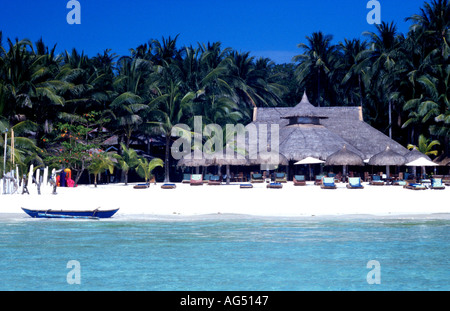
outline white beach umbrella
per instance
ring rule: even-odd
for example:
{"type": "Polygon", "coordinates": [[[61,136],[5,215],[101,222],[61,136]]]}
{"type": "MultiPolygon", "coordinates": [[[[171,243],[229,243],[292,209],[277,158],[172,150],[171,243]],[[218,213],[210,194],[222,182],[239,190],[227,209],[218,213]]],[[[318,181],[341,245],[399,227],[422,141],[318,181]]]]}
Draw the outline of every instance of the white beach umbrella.
{"type": "Polygon", "coordinates": [[[408,166],[417,167],[417,166],[422,168],[422,174],[426,175],[425,174],[426,172],[425,167],[433,166],[435,167],[440,165],[438,164],[433,162],[423,157],[421,157],[404,165],[408,166]]]}
{"type": "Polygon", "coordinates": [[[308,157],[304,159],[295,163],[294,165],[298,165],[313,164],[321,164],[326,162],[312,157],[308,157]]]}
{"type": "Polygon", "coordinates": [[[309,169],[310,179],[312,178],[311,175],[311,164],[321,164],[326,162],[319,159],[311,157],[308,157],[304,159],[295,163],[294,165],[309,165],[309,169]]]}
{"type": "Polygon", "coordinates": [[[431,161],[425,158],[419,158],[415,160],[404,165],[409,166],[439,166],[438,164],[431,161]]]}

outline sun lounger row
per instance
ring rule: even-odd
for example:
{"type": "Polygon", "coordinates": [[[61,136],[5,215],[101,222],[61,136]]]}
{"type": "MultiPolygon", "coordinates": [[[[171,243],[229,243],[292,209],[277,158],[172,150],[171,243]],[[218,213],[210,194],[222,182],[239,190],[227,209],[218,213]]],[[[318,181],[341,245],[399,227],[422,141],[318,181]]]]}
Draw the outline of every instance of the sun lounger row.
{"type": "MultiPolygon", "coordinates": [[[[203,180],[203,175],[199,174],[192,174],[191,173],[189,182],[191,186],[199,186],[204,184],[205,182],[204,178],[203,180]]],[[[219,176],[215,175],[211,175],[206,182],[209,185],[221,185],[222,183],[221,179],[219,176]]]]}
{"type": "Polygon", "coordinates": [[[418,183],[413,180],[409,181],[408,180],[404,186],[405,189],[416,190],[425,190],[429,188],[429,189],[438,190],[444,190],[445,186],[442,181],[442,178],[433,178],[432,180],[431,178],[431,183],[428,187],[422,183],[418,183]]]}
{"type": "MultiPolygon", "coordinates": [[[[445,185],[443,183],[441,178],[433,178],[429,187],[426,186],[422,183],[418,183],[413,180],[404,181],[400,180],[394,181],[392,185],[397,185],[402,186],[407,189],[416,190],[424,190],[428,188],[438,190],[445,189],[445,185]]],[[[322,189],[337,189],[334,177],[326,177],[322,175],[317,175],[314,184],[316,185],[320,185],[322,189]]],[[[346,187],[349,189],[364,189],[360,177],[349,177],[346,187]]],[[[253,188],[252,184],[257,183],[264,183],[265,181],[262,174],[257,173],[255,174],[251,174],[251,180],[249,184],[241,184],[241,188],[253,188]]],[[[268,183],[267,188],[282,188],[282,183],[286,183],[285,174],[283,177],[280,173],[275,181],[268,183]]],[[[195,186],[204,184],[204,180],[202,174],[191,174],[189,181],[190,185],[195,186]]],[[[293,182],[294,186],[306,186],[305,175],[294,175],[293,182]]],[[[223,184],[218,175],[212,175],[207,182],[208,185],[219,185],[223,184]]],[[[375,176],[369,183],[371,185],[384,185],[387,183],[375,176]]],[[[137,188],[148,188],[150,184],[140,184],[134,187],[137,188]]]]}
{"type": "MultiPolygon", "coordinates": [[[[251,173],[250,180],[251,183],[264,183],[266,179],[264,175],[260,173],[251,173]]],[[[276,183],[287,183],[287,178],[286,174],[282,172],[280,173],[276,172],[274,176],[275,182],[276,183]]]]}

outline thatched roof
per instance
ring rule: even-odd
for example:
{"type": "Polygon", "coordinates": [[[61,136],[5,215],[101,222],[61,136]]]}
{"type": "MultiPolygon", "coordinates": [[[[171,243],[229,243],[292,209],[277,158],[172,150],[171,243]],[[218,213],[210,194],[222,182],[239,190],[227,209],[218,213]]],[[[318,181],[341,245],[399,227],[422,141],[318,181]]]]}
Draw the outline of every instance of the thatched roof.
{"type": "Polygon", "coordinates": [[[194,152],[184,157],[178,161],[177,166],[182,166],[193,167],[204,166],[227,165],[250,165],[248,158],[243,154],[233,151],[223,151],[223,153],[218,153],[220,152],[210,154],[202,153],[200,157],[195,157],[194,152]]]}
{"type": "Polygon", "coordinates": [[[405,164],[406,162],[406,158],[402,155],[394,151],[388,146],[387,146],[386,150],[371,157],[368,163],[369,165],[380,166],[387,166],[391,165],[400,166],[405,164]]]}
{"type": "Polygon", "coordinates": [[[292,125],[280,130],[280,146],[279,151],[290,160],[298,161],[308,157],[319,158],[317,159],[326,160],[329,156],[338,151],[345,145],[348,145],[349,150],[361,156],[362,156],[361,152],[351,146],[339,136],[333,133],[323,126],[319,125],[292,125]]]}
{"type": "MultiPolygon", "coordinates": [[[[361,107],[315,107],[311,106],[317,115],[324,116],[328,118],[322,118],[319,123],[334,134],[340,137],[340,141],[344,141],[348,148],[353,147],[359,151],[364,159],[368,159],[384,150],[388,146],[397,153],[404,155],[409,152],[407,149],[381,132],[364,122],[361,107]]],[[[289,121],[284,116],[292,114],[292,110],[295,108],[256,108],[254,123],[258,123],[279,124],[280,128],[280,136],[284,129],[289,126],[289,121]]],[[[341,144],[336,151],[342,148],[343,144],[341,144]]]]}
{"type": "Polygon", "coordinates": [[[377,154],[385,150],[386,146],[390,146],[390,149],[402,155],[409,153],[407,149],[383,133],[377,130],[368,124],[362,121],[360,107],[330,107],[328,108],[323,108],[324,114],[330,115],[330,119],[324,119],[320,122],[331,131],[341,137],[348,142],[348,144],[356,148],[363,153],[364,159],[368,159],[377,154]]]}
{"type": "Polygon", "coordinates": [[[210,160],[211,160],[213,165],[237,165],[235,166],[244,165],[249,165],[249,162],[245,154],[245,151],[241,153],[228,149],[229,150],[224,150],[223,153],[218,153],[213,156],[210,160]]]}
{"type": "Polygon", "coordinates": [[[430,161],[432,160],[426,155],[422,153],[415,148],[404,155],[407,163],[414,161],[421,158],[424,158],[430,161]]]}
{"type": "Polygon", "coordinates": [[[183,157],[183,158],[178,161],[177,166],[195,167],[204,166],[209,166],[211,165],[211,161],[206,158],[203,153],[201,153],[201,157],[196,157],[194,152],[193,152],[188,155],[183,157]]]}
{"type": "Polygon", "coordinates": [[[444,157],[443,155],[433,160],[433,162],[434,162],[440,165],[441,166],[450,166],[450,157],[444,157]]]}
{"type": "Polygon", "coordinates": [[[327,117],[322,114],[321,113],[319,109],[318,109],[310,103],[307,96],[305,91],[303,95],[301,102],[294,107],[283,113],[282,118],[303,117],[325,118],[327,117]]]}
{"type": "Polygon", "coordinates": [[[362,166],[364,165],[363,158],[359,155],[347,149],[346,145],[344,145],[344,147],[340,150],[333,154],[328,157],[326,161],[326,165],[337,165],[358,166],[362,166]]]}
{"type": "Polygon", "coordinates": [[[249,164],[252,165],[289,165],[289,161],[283,154],[279,153],[280,154],[275,154],[269,155],[271,154],[265,155],[258,154],[255,156],[249,155],[249,164]]]}

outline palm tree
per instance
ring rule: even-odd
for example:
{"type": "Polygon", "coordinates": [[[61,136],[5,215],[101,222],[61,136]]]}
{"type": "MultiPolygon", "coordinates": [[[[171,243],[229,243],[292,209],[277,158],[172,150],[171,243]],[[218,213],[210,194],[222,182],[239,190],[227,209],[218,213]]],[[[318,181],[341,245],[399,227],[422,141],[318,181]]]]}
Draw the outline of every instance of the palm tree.
{"type": "Polygon", "coordinates": [[[341,83],[337,85],[345,90],[344,96],[347,103],[355,103],[357,97],[359,97],[360,106],[363,107],[363,77],[367,64],[365,56],[368,45],[366,41],[361,42],[361,40],[357,39],[349,40],[345,38],[344,43],[340,43],[338,48],[343,53],[337,67],[337,71],[341,71],[344,76],[341,83]]]}
{"type": "Polygon", "coordinates": [[[407,148],[410,149],[416,149],[422,153],[426,155],[432,155],[436,156],[438,155],[438,151],[437,150],[433,150],[434,147],[440,145],[440,141],[436,140],[427,139],[424,135],[420,135],[418,141],[418,145],[416,146],[417,145],[408,144],[407,148]]]}
{"type": "Polygon", "coordinates": [[[389,122],[388,127],[389,133],[389,137],[392,138],[392,121],[393,101],[391,95],[397,90],[400,79],[401,73],[405,71],[405,67],[403,66],[401,61],[404,57],[403,51],[400,47],[404,40],[402,36],[398,35],[396,25],[392,22],[388,24],[382,21],[381,25],[376,25],[377,33],[367,32],[363,33],[371,39],[371,54],[369,57],[371,60],[371,71],[369,75],[372,77],[377,77],[375,81],[373,81],[376,85],[372,86],[372,90],[381,90],[382,96],[378,98],[384,103],[388,102],[388,116],[389,122]]]}
{"type": "Polygon", "coordinates": [[[120,133],[120,138],[125,140],[125,146],[128,148],[130,145],[132,136],[138,129],[140,125],[144,122],[141,116],[142,111],[148,108],[141,97],[137,95],[130,92],[125,92],[116,97],[112,102],[110,106],[113,112],[114,116],[113,126],[117,128],[120,133]]]}
{"type": "Polygon", "coordinates": [[[183,121],[187,121],[188,116],[184,114],[188,111],[187,107],[195,96],[194,92],[190,92],[186,94],[182,94],[180,90],[180,82],[171,81],[167,81],[167,85],[162,85],[157,88],[159,96],[149,102],[149,108],[152,112],[147,123],[152,125],[156,131],[163,135],[165,138],[165,160],[164,164],[165,170],[165,182],[170,182],[170,149],[172,130],[177,124],[183,123],[183,121]]]}
{"type": "Polygon", "coordinates": [[[64,98],[59,95],[62,85],[60,81],[56,78],[58,67],[58,60],[54,55],[54,48],[49,55],[40,55],[32,52],[34,49],[32,43],[28,40],[17,41],[14,43],[8,38],[9,50],[4,57],[4,64],[8,69],[4,78],[3,91],[1,92],[6,92],[6,101],[8,105],[2,109],[8,112],[8,120],[17,119],[19,114],[23,114],[27,118],[34,121],[46,130],[46,126],[49,120],[55,119],[56,107],[64,106],[64,98]]]}
{"type": "Polygon", "coordinates": [[[133,169],[137,167],[139,163],[138,158],[138,156],[135,150],[131,148],[127,148],[124,143],[120,143],[121,149],[121,155],[116,155],[113,157],[117,160],[119,168],[122,170],[123,178],[125,185],[127,185],[128,179],[128,173],[130,169],[133,169]]]}
{"type": "Polygon", "coordinates": [[[281,96],[285,89],[274,80],[272,80],[268,73],[274,64],[268,59],[259,59],[255,62],[254,57],[251,57],[249,52],[240,53],[233,50],[226,59],[228,71],[225,79],[228,85],[234,93],[232,97],[238,105],[240,111],[244,117],[244,121],[251,121],[252,112],[254,107],[269,107],[276,106],[281,103],[281,96]]]}
{"type": "Polygon", "coordinates": [[[425,130],[429,131],[432,136],[441,137],[445,140],[445,144],[447,147],[450,135],[450,103],[449,99],[450,87],[450,65],[437,65],[433,67],[437,75],[425,74],[417,78],[417,82],[422,86],[423,91],[419,98],[414,98],[405,103],[404,110],[409,112],[409,118],[402,127],[406,128],[411,124],[415,127],[423,128],[425,130]]]}
{"type": "Polygon", "coordinates": [[[145,179],[145,182],[148,183],[152,175],[151,172],[157,167],[163,167],[164,165],[163,161],[159,158],[155,158],[150,161],[144,158],[140,157],[139,159],[138,157],[138,162],[137,166],[136,171],[138,175],[145,179]]]}
{"type": "MultiPolygon", "coordinates": [[[[5,160],[4,156],[5,152],[5,132],[7,131],[8,144],[6,150],[6,172],[14,169],[13,165],[18,165],[20,174],[26,173],[29,165],[33,163],[36,167],[44,164],[42,157],[44,151],[36,146],[35,140],[27,137],[31,131],[36,131],[37,125],[30,121],[23,121],[11,126],[7,120],[0,118],[0,163],[3,164],[5,160]],[[12,138],[12,132],[14,132],[14,153],[12,154],[11,142],[12,138]]],[[[3,165],[0,165],[0,176],[3,176],[3,165]]]]}
{"type": "Polygon", "coordinates": [[[95,175],[94,176],[94,183],[96,188],[97,186],[97,176],[100,176],[103,171],[104,173],[107,169],[111,175],[114,171],[114,166],[115,162],[114,157],[114,153],[108,152],[101,152],[95,155],[94,155],[92,160],[88,168],[89,172],[90,172],[95,175]]]}
{"type": "Polygon", "coordinates": [[[66,51],[63,64],[57,77],[62,85],[62,95],[65,99],[65,104],[64,111],[71,114],[83,114],[95,110],[106,110],[106,102],[110,102],[110,98],[113,96],[112,91],[113,75],[112,67],[115,54],[110,55],[108,50],[104,51],[103,55],[98,54],[95,58],[90,59],[82,53],[78,53],[74,48],[70,54],[66,51]]]}
{"type": "Polygon", "coordinates": [[[152,61],[155,65],[159,66],[166,67],[176,61],[181,60],[181,55],[179,51],[176,46],[179,35],[177,35],[173,38],[170,36],[167,38],[162,37],[161,41],[154,39],[150,40],[149,44],[149,48],[152,53],[152,61]]]}
{"type": "Polygon", "coordinates": [[[334,83],[329,83],[329,79],[335,68],[334,68],[337,57],[336,52],[337,47],[331,43],[333,36],[331,35],[324,35],[320,30],[319,32],[315,32],[310,36],[306,37],[308,44],[302,43],[298,44],[298,48],[302,49],[304,53],[296,56],[292,60],[300,63],[296,70],[296,77],[298,82],[306,88],[313,90],[317,90],[312,92],[312,98],[316,100],[318,108],[327,100],[332,101],[331,87],[334,83]],[[313,87],[314,83],[317,84],[315,88],[313,87]]]}
{"type": "Polygon", "coordinates": [[[449,111],[450,107],[448,98],[449,90],[450,67],[448,59],[450,51],[449,42],[450,38],[449,27],[450,6],[448,0],[434,0],[429,3],[425,2],[419,13],[405,19],[413,22],[408,35],[408,48],[411,52],[413,62],[409,77],[412,92],[409,98],[405,103],[403,108],[410,118],[403,124],[403,128],[409,128],[412,134],[411,141],[416,141],[415,133],[426,133],[444,140],[444,153],[449,154],[450,120],[449,111]]]}
{"type": "Polygon", "coordinates": [[[113,84],[114,88],[114,95],[110,107],[114,115],[114,119],[111,126],[119,131],[121,140],[125,139],[125,145],[128,149],[132,136],[144,122],[142,116],[147,108],[146,101],[149,92],[148,79],[152,71],[150,62],[142,59],[132,59],[128,57],[122,57],[119,61],[119,74],[116,78],[113,84]]]}
{"type": "Polygon", "coordinates": [[[450,34],[449,30],[450,18],[450,3],[446,0],[432,0],[431,3],[425,2],[423,6],[420,10],[420,14],[415,14],[405,19],[408,21],[412,21],[414,23],[410,29],[421,34],[421,41],[425,48],[425,54],[427,54],[436,48],[439,48],[442,56],[449,53],[448,48],[449,38],[450,34]]]}

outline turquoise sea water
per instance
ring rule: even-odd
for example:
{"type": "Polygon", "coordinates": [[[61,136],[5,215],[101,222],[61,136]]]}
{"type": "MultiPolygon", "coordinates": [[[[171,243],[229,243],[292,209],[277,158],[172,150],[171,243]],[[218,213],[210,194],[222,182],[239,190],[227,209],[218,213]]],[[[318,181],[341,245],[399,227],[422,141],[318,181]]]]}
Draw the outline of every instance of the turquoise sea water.
{"type": "Polygon", "coordinates": [[[129,220],[120,218],[97,221],[31,219],[21,217],[0,219],[0,290],[137,290],[164,291],[193,290],[245,291],[354,290],[450,290],[450,220],[430,220],[360,219],[345,221],[320,219],[308,220],[244,218],[219,216],[201,220],[149,219],[129,220]],[[374,270],[366,266],[371,259],[380,263],[380,284],[368,285],[367,274],[374,270]],[[68,284],[67,275],[75,271],[80,278],[80,284],[68,284]],[[72,260],[79,262],[80,270],[75,270],[66,264],[72,260]]]}

